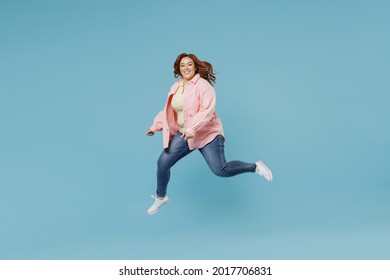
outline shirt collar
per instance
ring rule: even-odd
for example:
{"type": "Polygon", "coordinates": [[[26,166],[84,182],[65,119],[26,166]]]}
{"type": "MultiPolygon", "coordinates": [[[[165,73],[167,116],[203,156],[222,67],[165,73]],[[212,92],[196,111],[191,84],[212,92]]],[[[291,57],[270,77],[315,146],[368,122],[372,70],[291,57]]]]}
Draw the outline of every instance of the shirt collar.
{"type": "Polygon", "coordinates": [[[200,74],[198,73],[189,81],[195,84],[198,80],[200,78],[200,74]]]}
{"type": "MultiPolygon", "coordinates": [[[[176,82],[172,91],[172,93],[175,93],[179,87],[183,80],[183,78],[182,78],[176,82]]],[[[200,76],[200,75],[198,72],[189,82],[193,83],[194,84],[199,80],[200,76]]]]}
{"type": "MultiPolygon", "coordinates": [[[[198,73],[190,80],[188,81],[194,84],[199,80],[200,76],[200,74],[198,73]]],[[[182,77],[178,82],[178,84],[182,83],[183,79],[182,77]]]]}

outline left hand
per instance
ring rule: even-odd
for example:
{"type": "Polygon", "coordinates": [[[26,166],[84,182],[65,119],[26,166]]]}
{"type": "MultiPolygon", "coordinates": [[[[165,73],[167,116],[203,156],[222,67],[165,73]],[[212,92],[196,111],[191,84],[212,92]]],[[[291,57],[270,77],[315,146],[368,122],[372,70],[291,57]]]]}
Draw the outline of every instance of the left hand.
{"type": "Polygon", "coordinates": [[[193,138],[193,135],[187,132],[185,132],[182,136],[184,139],[185,140],[187,141],[188,139],[193,138]]]}

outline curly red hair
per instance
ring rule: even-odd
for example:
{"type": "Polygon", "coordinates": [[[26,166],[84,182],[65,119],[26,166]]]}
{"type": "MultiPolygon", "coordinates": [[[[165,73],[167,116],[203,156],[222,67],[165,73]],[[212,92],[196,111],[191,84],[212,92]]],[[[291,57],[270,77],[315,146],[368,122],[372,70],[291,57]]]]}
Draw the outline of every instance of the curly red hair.
{"type": "Polygon", "coordinates": [[[195,73],[199,73],[200,76],[205,79],[212,85],[214,85],[216,81],[215,73],[212,66],[209,62],[199,60],[196,56],[196,55],[192,54],[182,53],[176,59],[174,65],[174,75],[176,79],[179,76],[181,76],[180,71],[180,62],[182,58],[187,57],[191,58],[194,62],[195,66],[195,73]]]}

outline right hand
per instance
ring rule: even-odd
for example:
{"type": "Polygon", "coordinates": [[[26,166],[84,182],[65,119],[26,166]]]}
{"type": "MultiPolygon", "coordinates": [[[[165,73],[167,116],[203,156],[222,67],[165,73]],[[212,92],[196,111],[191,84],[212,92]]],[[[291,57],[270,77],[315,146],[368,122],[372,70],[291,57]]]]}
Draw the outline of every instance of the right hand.
{"type": "Polygon", "coordinates": [[[150,129],[148,129],[146,134],[148,135],[146,136],[153,136],[154,134],[154,132],[150,129]]]}

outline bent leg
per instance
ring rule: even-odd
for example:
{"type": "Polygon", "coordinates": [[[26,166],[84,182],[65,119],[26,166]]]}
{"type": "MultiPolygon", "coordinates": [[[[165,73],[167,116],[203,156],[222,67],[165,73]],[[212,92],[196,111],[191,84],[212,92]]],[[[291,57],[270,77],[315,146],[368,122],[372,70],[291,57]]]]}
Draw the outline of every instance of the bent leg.
{"type": "Polygon", "coordinates": [[[171,141],[168,148],[164,149],[159,158],[157,162],[157,188],[156,195],[163,198],[166,194],[167,186],[170,179],[170,168],[179,160],[193,151],[189,149],[187,141],[185,141],[183,137],[181,137],[182,133],[177,133],[171,141]]]}
{"type": "Polygon", "coordinates": [[[244,173],[255,172],[256,168],[256,163],[249,163],[241,161],[234,161],[226,162],[224,150],[224,144],[225,140],[222,135],[218,135],[215,139],[200,150],[208,165],[214,174],[221,177],[229,177],[244,173]]]}

